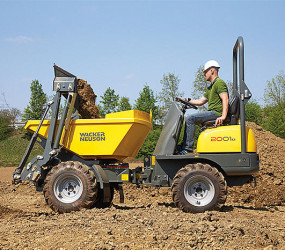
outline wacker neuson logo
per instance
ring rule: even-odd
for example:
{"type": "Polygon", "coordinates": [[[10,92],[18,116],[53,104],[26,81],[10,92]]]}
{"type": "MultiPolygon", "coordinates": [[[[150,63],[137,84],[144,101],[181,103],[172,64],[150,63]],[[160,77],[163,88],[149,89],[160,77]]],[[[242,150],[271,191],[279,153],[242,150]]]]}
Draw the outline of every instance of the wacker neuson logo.
{"type": "Polygon", "coordinates": [[[90,132],[88,133],[80,133],[80,141],[105,141],[105,132],[90,132]]]}

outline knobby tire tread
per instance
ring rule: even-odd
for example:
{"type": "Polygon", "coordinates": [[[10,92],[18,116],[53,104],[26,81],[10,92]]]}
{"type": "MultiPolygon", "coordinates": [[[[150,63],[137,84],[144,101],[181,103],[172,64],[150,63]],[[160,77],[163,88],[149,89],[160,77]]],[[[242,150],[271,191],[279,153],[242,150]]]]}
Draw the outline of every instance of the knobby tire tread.
{"type": "Polygon", "coordinates": [[[96,179],[94,173],[90,170],[88,166],[76,161],[70,161],[66,162],[63,162],[53,167],[50,171],[46,177],[43,190],[44,196],[47,203],[51,208],[53,210],[58,213],[64,213],[79,210],[83,208],[89,208],[93,205],[96,200],[98,192],[98,187],[96,179]],[[79,199],[71,204],[66,204],[58,201],[55,196],[53,190],[53,183],[56,175],[65,170],[70,168],[76,171],[76,173],[81,174],[87,183],[87,188],[83,192],[84,200],[79,199]]]}
{"type": "Polygon", "coordinates": [[[186,178],[187,175],[194,172],[195,171],[201,171],[205,173],[207,173],[215,178],[218,182],[219,190],[220,190],[217,202],[208,210],[219,210],[225,202],[227,197],[227,185],[223,175],[215,168],[210,166],[209,164],[196,163],[194,164],[189,164],[179,170],[176,174],[173,180],[171,188],[172,192],[172,196],[174,203],[177,207],[185,212],[202,212],[206,211],[202,208],[203,209],[197,209],[193,208],[194,206],[183,200],[181,200],[180,196],[180,192],[184,192],[184,186],[181,185],[182,179],[186,178]]]}

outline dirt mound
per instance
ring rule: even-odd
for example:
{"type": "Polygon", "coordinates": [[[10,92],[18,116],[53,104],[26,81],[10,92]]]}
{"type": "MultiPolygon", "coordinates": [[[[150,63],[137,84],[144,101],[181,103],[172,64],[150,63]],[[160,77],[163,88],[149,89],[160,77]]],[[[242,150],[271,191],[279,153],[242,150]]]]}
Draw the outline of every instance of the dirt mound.
{"type": "Polygon", "coordinates": [[[91,119],[100,118],[99,114],[99,110],[97,106],[95,105],[96,97],[97,97],[94,92],[90,85],[86,81],[82,79],[78,79],[77,90],[78,88],[79,102],[79,112],[83,119],[91,119]]]}
{"type": "Polygon", "coordinates": [[[257,187],[254,188],[248,184],[241,187],[234,187],[229,190],[229,197],[235,202],[248,203],[257,207],[272,206],[285,205],[285,157],[284,159],[285,151],[285,140],[280,138],[265,130],[261,127],[251,122],[247,122],[247,126],[253,130],[257,145],[257,149],[260,160],[260,170],[257,176],[257,187]]]}
{"type": "Polygon", "coordinates": [[[38,248],[49,249],[53,248],[74,249],[123,249],[127,248],[136,249],[159,249],[163,248],[172,249],[187,249],[191,248],[206,249],[243,249],[247,248],[260,249],[268,247],[268,249],[281,248],[285,243],[285,228],[283,220],[285,211],[284,207],[257,209],[251,207],[233,206],[227,203],[221,211],[213,211],[197,214],[187,214],[177,209],[172,201],[170,188],[156,188],[148,186],[140,187],[128,183],[124,184],[125,198],[125,203],[119,203],[119,195],[116,191],[112,207],[105,209],[85,209],[67,214],[56,214],[45,204],[42,192],[36,192],[32,185],[9,185],[0,181],[0,208],[3,212],[0,218],[0,249],[20,249],[24,248],[31,249],[38,248]]]}

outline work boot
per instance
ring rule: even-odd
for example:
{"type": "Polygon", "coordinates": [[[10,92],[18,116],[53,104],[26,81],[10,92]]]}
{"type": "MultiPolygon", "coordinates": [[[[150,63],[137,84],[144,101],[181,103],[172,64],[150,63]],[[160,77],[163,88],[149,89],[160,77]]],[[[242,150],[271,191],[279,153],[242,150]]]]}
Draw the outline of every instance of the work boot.
{"type": "Polygon", "coordinates": [[[182,155],[188,155],[193,154],[193,151],[189,151],[184,149],[185,150],[182,150],[177,154],[182,155]]]}

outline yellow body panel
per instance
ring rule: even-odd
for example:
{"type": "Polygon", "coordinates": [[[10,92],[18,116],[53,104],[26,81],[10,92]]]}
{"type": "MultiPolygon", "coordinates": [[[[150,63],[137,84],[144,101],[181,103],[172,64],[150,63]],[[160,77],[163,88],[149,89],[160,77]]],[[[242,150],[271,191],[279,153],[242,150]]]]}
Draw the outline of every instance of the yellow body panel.
{"type": "MultiPolygon", "coordinates": [[[[136,110],[130,110],[106,115],[106,118],[102,119],[83,119],[73,120],[70,122],[70,126],[65,136],[66,136],[64,148],[85,159],[116,159],[121,161],[127,158],[134,158],[137,154],[149,132],[152,128],[152,123],[151,116],[147,113],[136,110]]],[[[50,119],[43,122],[43,124],[39,131],[39,135],[44,138],[47,138],[50,123],[50,119]]],[[[25,129],[35,132],[40,122],[39,120],[29,120],[25,127],[25,129]]]]}
{"type": "MultiPolygon", "coordinates": [[[[228,126],[222,126],[215,128],[210,128],[206,130],[201,133],[198,139],[197,146],[197,153],[222,153],[229,152],[227,153],[236,152],[241,152],[241,132],[240,125],[230,125],[228,126]]],[[[254,134],[250,128],[246,127],[246,152],[256,152],[256,144],[254,134]]]]}

